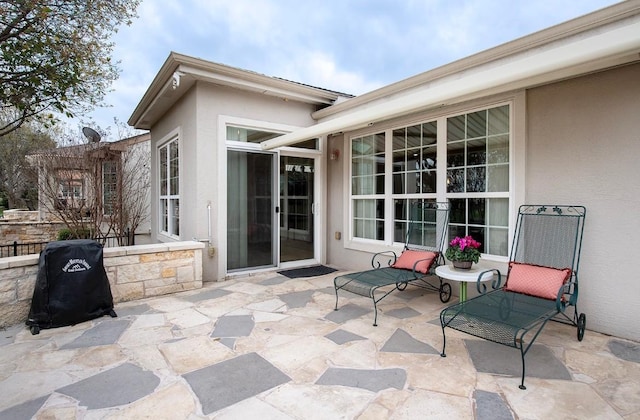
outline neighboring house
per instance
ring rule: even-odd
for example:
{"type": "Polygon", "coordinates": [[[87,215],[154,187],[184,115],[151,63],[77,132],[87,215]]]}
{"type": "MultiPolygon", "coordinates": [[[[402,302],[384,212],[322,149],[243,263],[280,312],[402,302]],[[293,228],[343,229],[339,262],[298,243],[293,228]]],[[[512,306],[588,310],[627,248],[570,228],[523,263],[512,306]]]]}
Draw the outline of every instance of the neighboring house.
{"type": "Polygon", "coordinates": [[[159,241],[199,239],[210,243],[209,257],[203,261],[204,278],[214,282],[230,275],[314,263],[326,263],[347,269],[366,269],[372,252],[401,248],[412,200],[449,201],[452,206],[450,235],[470,234],[483,243],[482,266],[505,268],[518,206],[525,203],[576,204],[587,206],[585,240],[580,269],[580,310],[588,314],[587,328],[640,341],[640,300],[635,290],[637,276],[633,244],[640,229],[638,173],[640,96],[640,0],[623,2],[354,98],[202,60],[171,53],[130,118],[131,126],[152,131],[152,236],[159,241]]]}
{"type": "Polygon", "coordinates": [[[149,209],[150,134],[146,133],[114,142],[93,142],[34,153],[28,157],[32,165],[37,166],[39,183],[38,208],[41,220],[61,220],[72,222],[91,219],[96,220],[104,235],[114,235],[114,218],[127,218],[132,217],[131,201],[137,214],[137,234],[149,234],[149,209]],[[131,194],[137,195],[132,199],[131,194]]]}

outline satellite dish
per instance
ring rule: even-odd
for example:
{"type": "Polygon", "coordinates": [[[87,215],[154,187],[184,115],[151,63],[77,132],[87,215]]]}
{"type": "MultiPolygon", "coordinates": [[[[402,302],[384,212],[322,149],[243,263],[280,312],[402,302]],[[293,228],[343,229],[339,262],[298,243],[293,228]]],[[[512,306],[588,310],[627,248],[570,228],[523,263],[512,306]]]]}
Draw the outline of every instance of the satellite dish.
{"type": "Polygon", "coordinates": [[[99,133],[93,129],[89,127],[84,127],[83,126],[82,131],[86,138],[91,142],[96,143],[100,141],[101,137],[99,133]]]}

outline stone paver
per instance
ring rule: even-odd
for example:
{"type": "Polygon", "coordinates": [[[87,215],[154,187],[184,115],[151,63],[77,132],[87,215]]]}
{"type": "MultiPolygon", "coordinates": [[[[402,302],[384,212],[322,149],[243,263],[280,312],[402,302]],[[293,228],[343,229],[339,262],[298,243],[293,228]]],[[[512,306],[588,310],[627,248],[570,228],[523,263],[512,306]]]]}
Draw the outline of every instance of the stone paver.
{"type": "Polygon", "coordinates": [[[374,311],[371,299],[343,292],[338,311],[334,311],[335,300],[334,275],[289,279],[274,272],[205,285],[203,289],[119,304],[115,308],[118,318],[107,317],[67,327],[44,330],[34,337],[23,324],[0,330],[0,419],[59,418],[113,419],[146,418],[224,419],[253,418],[284,420],[341,418],[346,419],[404,419],[427,418],[485,419],[608,418],[640,419],[640,343],[587,331],[582,342],[575,340],[575,327],[550,322],[527,355],[526,390],[519,390],[521,367],[520,351],[452,331],[447,331],[447,358],[440,357],[442,334],[438,318],[442,305],[436,293],[410,287],[401,293],[393,293],[378,304],[378,327],[372,326],[374,311]]]}
{"type": "Polygon", "coordinates": [[[499,394],[480,390],[477,390],[474,394],[474,398],[476,402],[476,418],[479,420],[513,420],[513,415],[505,401],[499,394]]]}
{"type": "MultiPolygon", "coordinates": [[[[470,340],[465,340],[465,344],[468,350],[473,363],[477,371],[519,377],[522,373],[522,359],[520,350],[486,341],[470,340]]],[[[526,378],[533,377],[553,379],[571,380],[571,375],[564,365],[545,345],[533,344],[525,356],[526,370],[525,386],[526,378]]]]}
{"type": "Polygon", "coordinates": [[[131,322],[124,320],[114,320],[110,322],[104,322],[103,318],[96,326],[86,331],[79,337],[73,341],[62,346],[61,349],[69,349],[89,347],[102,346],[116,343],[119,338],[129,326],[131,322]]]}
{"type": "Polygon", "coordinates": [[[390,369],[370,370],[356,369],[334,368],[329,368],[318,380],[315,384],[326,385],[340,385],[365,389],[374,392],[378,392],[388,388],[403,389],[406,382],[406,372],[401,369],[390,369]]]}
{"type": "Polygon", "coordinates": [[[405,319],[415,317],[421,315],[421,313],[411,308],[407,307],[403,307],[403,308],[394,309],[387,312],[387,315],[395,317],[401,319],[405,319]]]}
{"type": "Polygon", "coordinates": [[[204,414],[208,414],[257,395],[290,381],[290,378],[256,353],[250,353],[183,375],[201,402],[204,414]]]}
{"type": "Polygon", "coordinates": [[[340,329],[326,335],[325,337],[328,338],[338,344],[344,344],[348,342],[359,340],[366,340],[366,338],[340,329]]]}
{"type": "Polygon", "coordinates": [[[631,343],[618,340],[611,340],[608,345],[609,348],[613,354],[619,358],[624,360],[633,362],[640,363],[640,344],[636,343],[631,343]]]}
{"type": "Polygon", "coordinates": [[[361,306],[356,305],[352,304],[348,304],[342,306],[337,310],[328,313],[325,317],[327,319],[338,324],[344,323],[350,320],[358,318],[365,314],[370,313],[370,311],[361,306]]]}
{"type": "Polygon", "coordinates": [[[253,318],[249,315],[237,315],[235,316],[225,316],[219,319],[211,336],[214,337],[234,337],[249,336],[255,325],[253,318]]]}
{"type": "Polygon", "coordinates": [[[159,378],[151,372],[145,371],[137,366],[130,363],[126,363],[59,389],[55,392],[70,396],[78,401],[79,405],[87,407],[89,410],[123,405],[131,403],[152,393],[160,382],[159,378]]]}
{"type": "Polygon", "coordinates": [[[410,335],[405,331],[398,328],[381,349],[382,352],[418,353],[431,354],[439,354],[441,353],[428,344],[417,340],[410,335]]]}

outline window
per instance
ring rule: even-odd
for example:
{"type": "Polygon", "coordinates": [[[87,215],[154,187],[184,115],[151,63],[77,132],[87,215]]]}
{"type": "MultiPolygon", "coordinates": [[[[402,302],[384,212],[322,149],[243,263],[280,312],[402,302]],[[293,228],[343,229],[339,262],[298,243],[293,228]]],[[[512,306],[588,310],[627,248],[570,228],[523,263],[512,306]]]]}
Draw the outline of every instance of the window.
{"type": "Polygon", "coordinates": [[[59,183],[59,198],[72,199],[79,199],[83,198],[83,180],[79,179],[68,179],[66,180],[61,180],[59,183]]]}
{"type": "Polygon", "coordinates": [[[401,243],[405,241],[409,222],[415,222],[410,240],[411,244],[425,244],[425,232],[429,230],[428,222],[410,213],[413,204],[419,202],[449,201],[451,207],[449,236],[471,235],[483,244],[480,252],[505,257],[508,252],[508,231],[510,188],[510,104],[458,115],[450,115],[408,126],[393,128],[385,132],[351,139],[351,205],[353,238],[401,243]],[[393,212],[393,217],[385,222],[385,210],[393,212]],[[392,159],[389,165],[384,165],[388,156],[392,159]],[[441,161],[438,168],[438,155],[441,161]],[[391,191],[385,190],[386,184],[391,191]]]}
{"type": "Polygon", "coordinates": [[[102,165],[102,181],[103,203],[103,211],[104,215],[113,215],[115,207],[117,203],[117,196],[118,192],[117,183],[117,161],[105,161],[102,165]]]}
{"type": "Polygon", "coordinates": [[[393,130],[393,194],[436,193],[437,132],[437,121],[393,130]]]}
{"type": "Polygon", "coordinates": [[[87,176],[85,172],[76,170],[61,170],[57,172],[56,177],[58,186],[57,197],[55,201],[55,208],[59,210],[67,208],[82,208],[85,204],[85,187],[84,178],[87,176]]]}
{"type": "Polygon", "coordinates": [[[177,138],[175,138],[159,147],[159,176],[160,192],[159,196],[160,200],[160,224],[159,229],[161,233],[167,234],[175,237],[179,237],[179,223],[180,219],[179,204],[179,143],[177,138]]]}
{"type": "Polygon", "coordinates": [[[385,219],[385,138],[384,132],[373,135],[352,139],[352,174],[351,178],[353,211],[353,234],[354,238],[384,240],[385,219]]]}
{"type": "Polygon", "coordinates": [[[229,141],[233,141],[253,143],[258,143],[278,137],[282,135],[281,133],[268,132],[264,131],[234,126],[227,126],[227,135],[226,139],[229,141]]]}
{"type": "Polygon", "coordinates": [[[449,237],[469,235],[482,243],[480,250],[482,253],[506,256],[508,251],[509,178],[509,148],[510,138],[509,105],[447,118],[447,172],[446,187],[451,207],[449,237]]]}

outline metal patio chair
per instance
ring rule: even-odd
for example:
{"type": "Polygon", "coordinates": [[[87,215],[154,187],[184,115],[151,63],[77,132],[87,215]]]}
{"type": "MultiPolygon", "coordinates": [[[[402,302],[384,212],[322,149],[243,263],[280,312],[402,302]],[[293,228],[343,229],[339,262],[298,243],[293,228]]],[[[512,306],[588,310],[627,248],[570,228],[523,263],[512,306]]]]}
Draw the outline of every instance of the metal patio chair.
{"type": "Polygon", "coordinates": [[[443,348],[441,356],[445,358],[446,334],[444,330],[448,327],[490,341],[515,348],[520,350],[522,363],[521,389],[527,389],[524,385],[526,354],[549,320],[554,320],[577,326],[577,340],[582,341],[586,325],[586,315],[577,310],[578,292],[578,271],[586,211],[583,206],[545,205],[523,205],[519,209],[506,281],[502,286],[502,276],[498,270],[493,270],[495,275],[489,292],[485,284],[477,281],[478,296],[450,306],[441,311],[440,318],[443,334],[443,348]]]}
{"type": "Polygon", "coordinates": [[[377,253],[372,257],[371,263],[373,268],[369,270],[341,275],[334,279],[336,298],[335,310],[338,310],[338,290],[344,290],[362,296],[371,298],[374,306],[374,326],[377,326],[377,303],[396,290],[403,291],[409,284],[439,293],[440,300],[444,303],[448,302],[451,296],[451,285],[434,275],[435,267],[444,264],[443,248],[445,241],[449,216],[449,203],[419,201],[411,205],[411,216],[407,227],[403,251],[399,256],[393,251],[385,251],[377,253]],[[436,278],[440,283],[435,285],[430,282],[429,278],[436,278]]]}

